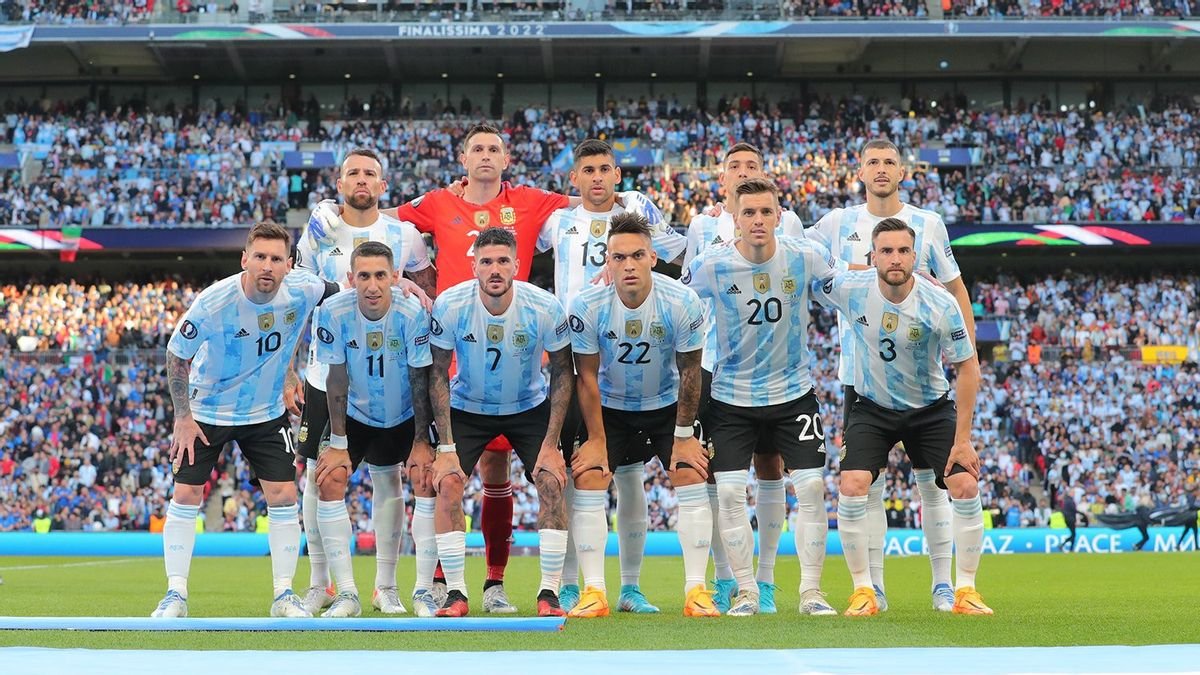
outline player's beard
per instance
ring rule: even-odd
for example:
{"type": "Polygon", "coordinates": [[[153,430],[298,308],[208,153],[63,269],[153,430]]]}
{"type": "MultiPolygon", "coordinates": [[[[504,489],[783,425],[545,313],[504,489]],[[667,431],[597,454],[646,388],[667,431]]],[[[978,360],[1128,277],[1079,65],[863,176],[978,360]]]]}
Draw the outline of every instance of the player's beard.
{"type": "Polygon", "coordinates": [[[489,278],[488,280],[480,285],[483,293],[491,297],[497,298],[502,297],[509,292],[513,285],[513,280],[511,279],[507,280],[499,291],[493,290],[491,284],[493,279],[489,278]]]}
{"type": "Polygon", "coordinates": [[[889,183],[887,188],[878,188],[874,182],[867,183],[867,190],[874,198],[885,199],[889,198],[897,192],[899,187],[899,182],[889,183]]]}
{"type": "Polygon", "coordinates": [[[346,205],[358,211],[365,211],[374,208],[378,202],[378,198],[370,195],[361,195],[354,193],[345,198],[346,205]]]}
{"type": "Polygon", "coordinates": [[[881,275],[882,280],[887,284],[893,287],[905,286],[912,277],[914,273],[910,270],[888,270],[881,275]],[[897,271],[904,273],[901,281],[893,281],[890,273],[897,271]]]}

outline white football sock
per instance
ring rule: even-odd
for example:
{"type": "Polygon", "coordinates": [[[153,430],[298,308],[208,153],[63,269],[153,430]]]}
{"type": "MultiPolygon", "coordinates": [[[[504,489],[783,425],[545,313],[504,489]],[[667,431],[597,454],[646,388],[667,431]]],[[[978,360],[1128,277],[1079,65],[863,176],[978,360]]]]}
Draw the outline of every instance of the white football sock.
{"type": "Polygon", "coordinates": [[[272,564],[272,572],[275,597],[292,587],[299,554],[300,531],[299,514],[299,506],[294,503],[288,505],[268,506],[268,541],[272,564]]]}
{"type": "Polygon", "coordinates": [[[567,521],[569,525],[567,546],[562,575],[562,584],[578,586],[581,564],[577,555],[577,543],[575,539],[576,535],[574,521],[574,511],[577,492],[573,480],[572,473],[568,464],[567,471],[567,480],[564,489],[564,502],[567,514],[567,521]]]}
{"type": "Polygon", "coordinates": [[[581,569],[585,586],[592,586],[605,590],[605,550],[608,532],[606,516],[607,490],[575,490],[575,498],[574,511],[571,522],[578,563],[581,569]]]}
{"type": "Polygon", "coordinates": [[[716,484],[706,484],[706,488],[712,517],[713,527],[710,537],[710,544],[714,566],[714,575],[716,579],[721,580],[733,579],[733,573],[729,563],[728,556],[720,532],[718,488],[716,484]]]}
{"type": "Polygon", "coordinates": [[[758,480],[756,496],[756,512],[758,524],[759,550],[758,570],[756,576],[757,581],[774,585],[774,569],[779,545],[787,515],[785,483],[783,479],[776,480],[758,480]]]}
{"type": "Polygon", "coordinates": [[[931,469],[913,469],[921,499],[922,526],[930,558],[934,586],[941,584],[951,585],[951,573],[953,538],[951,508],[946,491],[937,487],[935,472],[931,469]]]}
{"type": "Polygon", "coordinates": [[[980,497],[977,495],[969,499],[957,499],[953,501],[953,538],[957,553],[956,562],[956,578],[955,589],[975,586],[975,578],[981,558],[984,532],[980,497]]]}
{"type": "Polygon", "coordinates": [[[685,593],[695,586],[704,587],[712,529],[713,514],[710,509],[706,483],[676,487],[676,495],[678,499],[678,516],[676,528],[683,556],[685,581],[684,586],[685,593]]]}
{"type": "Polygon", "coordinates": [[[753,558],[754,538],[748,515],[746,489],[748,478],[748,471],[742,470],[716,473],[720,510],[717,518],[720,522],[720,532],[734,577],[738,583],[739,590],[758,593],[753,573],[753,558]]]}
{"type": "Polygon", "coordinates": [[[357,595],[357,589],[354,577],[352,560],[350,552],[350,542],[352,535],[352,529],[345,501],[322,501],[318,501],[318,516],[330,569],[339,593],[352,593],[357,595]]]}
{"type": "Polygon", "coordinates": [[[436,497],[416,497],[411,529],[415,548],[416,570],[414,592],[432,588],[433,579],[438,560],[438,545],[434,523],[436,497]]]}
{"type": "Polygon", "coordinates": [[[824,493],[823,467],[791,471],[790,477],[798,502],[798,511],[796,520],[795,541],[801,568],[800,592],[820,589],[824,561],[826,553],[828,526],[828,516],[825,508],[824,493]]]}
{"type": "Polygon", "coordinates": [[[869,526],[868,503],[871,498],[867,495],[859,496],[848,496],[840,493],[838,509],[838,529],[845,559],[851,575],[853,588],[870,587],[872,580],[869,567],[868,547],[869,543],[869,526]]]}
{"type": "Polygon", "coordinates": [[[887,528],[887,520],[883,502],[883,494],[886,481],[882,470],[876,479],[870,486],[868,490],[866,510],[870,575],[872,584],[878,587],[881,591],[885,589],[884,580],[884,545],[887,528]]]}
{"type": "Polygon", "coordinates": [[[448,590],[457,590],[467,597],[467,590],[465,580],[465,532],[458,530],[436,535],[437,548],[448,590]]]}
{"type": "Polygon", "coordinates": [[[635,585],[639,584],[648,527],[648,513],[643,480],[646,466],[641,462],[631,465],[618,467],[614,472],[613,479],[617,489],[616,526],[618,535],[621,578],[622,585],[635,585]]]}
{"type": "Polygon", "coordinates": [[[196,520],[199,514],[200,507],[180,504],[172,499],[169,503],[163,530],[163,544],[165,568],[168,582],[168,590],[176,591],[186,599],[188,595],[187,585],[196,534],[196,520]]]}
{"type": "Polygon", "coordinates": [[[403,464],[387,466],[368,465],[373,487],[372,506],[373,520],[376,537],[376,574],[374,586],[378,588],[397,586],[396,571],[401,544],[403,540],[406,523],[406,516],[403,495],[402,476],[403,464]]]}
{"type": "Polygon", "coordinates": [[[307,458],[306,466],[305,490],[303,494],[302,510],[305,536],[307,545],[310,568],[310,586],[326,588],[330,582],[328,566],[319,527],[317,511],[318,511],[319,492],[316,480],[316,472],[317,460],[307,458]]]}
{"type": "Polygon", "coordinates": [[[548,590],[557,595],[560,588],[561,578],[567,543],[567,530],[539,529],[539,559],[541,575],[541,581],[539,591],[548,590]]]}

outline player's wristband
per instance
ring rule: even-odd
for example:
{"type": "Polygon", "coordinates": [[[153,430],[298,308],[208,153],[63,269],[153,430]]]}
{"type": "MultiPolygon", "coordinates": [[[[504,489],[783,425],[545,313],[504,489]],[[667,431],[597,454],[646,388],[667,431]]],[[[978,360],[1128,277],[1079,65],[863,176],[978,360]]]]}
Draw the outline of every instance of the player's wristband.
{"type": "Polygon", "coordinates": [[[456,453],[457,449],[454,443],[448,444],[439,444],[436,448],[436,452],[438,455],[452,453],[456,453]]]}
{"type": "Polygon", "coordinates": [[[674,431],[674,436],[677,438],[690,438],[694,436],[694,427],[690,426],[682,426],[676,425],[674,431]]]}
{"type": "Polygon", "coordinates": [[[346,435],[339,435],[331,433],[329,437],[328,447],[332,449],[339,449],[344,450],[348,448],[348,440],[346,435]]]}

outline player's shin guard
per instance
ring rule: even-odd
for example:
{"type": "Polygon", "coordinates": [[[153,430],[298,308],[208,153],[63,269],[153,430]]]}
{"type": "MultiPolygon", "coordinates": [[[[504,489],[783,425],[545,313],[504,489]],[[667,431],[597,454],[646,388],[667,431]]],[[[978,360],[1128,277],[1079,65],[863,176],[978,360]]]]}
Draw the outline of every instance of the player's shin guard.
{"type": "Polygon", "coordinates": [[[605,590],[605,552],[608,530],[606,515],[607,490],[577,490],[571,522],[574,544],[577,550],[578,564],[582,572],[585,587],[590,586],[605,590]]]}
{"type": "Polygon", "coordinates": [[[951,585],[951,571],[953,538],[951,508],[946,491],[937,487],[935,472],[931,469],[913,469],[921,499],[922,527],[929,552],[934,586],[941,584],[951,585]]]}
{"type": "Polygon", "coordinates": [[[172,499],[169,504],[163,530],[163,544],[165,568],[169,590],[175,591],[185,598],[188,596],[187,583],[194,546],[196,531],[196,522],[200,507],[180,504],[172,499]]]}
{"type": "Polygon", "coordinates": [[[648,528],[648,513],[643,482],[645,467],[644,463],[639,463],[619,467],[614,471],[613,480],[617,488],[617,529],[619,545],[619,556],[622,585],[638,585],[644,554],[646,535],[648,528]]]}
{"type": "Polygon", "coordinates": [[[886,513],[883,502],[883,494],[886,480],[882,470],[876,479],[870,486],[868,490],[868,500],[866,506],[866,526],[869,539],[868,545],[870,576],[872,584],[881,590],[885,590],[884,579],[884,544],[887,527],[886,513]]]}
{"type": "Polygon", "coordinates": [[[572,473],[568,463],[567,472],[567,480],[563,492],[569,527],[566,553],[562,577],[562,584],[578,586],[581,565],[577,554],[576,527],[574,523],[574,511],[577,491],[574,485],[572,473]]]}
{"type": "Polygon", "coordinates": [[[981,557],[984,532],[980,497],[977,495],[969,499],[957,499],[953,501],[953,540],[957,551],[955,588],[975,587],[975,578],[981,557]]]}
{"type": "Polygon", "coordinates": [[[402,464],[387,466],[368,465],[373,487],[373,519],[376,537],[376,573],[374,588],[396,587],[396,569],[401,545],[404,535],[406,520],[402,487],[402,464]]]}
{"type": "Polygon", "coordinates": [[[785,483],[783,479],[776,480],[758,480],[756,496],[756,513],[758,522],[759,552],[758,568],[755,580],[768,584],[774,584],[774,569],[779,545],[787,515],[785,483]]]}
{"type": "Polygon", "coordinates": [[[324,539],[325,549],[331,573],[339,593],[352,593],[357,595],[357,589],[353,574],[353,569],[350,551],[350,540],[352,536],[352,529],[346,505],[343,500],[318,502],[318,516],[324,539]]]}
{"type": "Polygon", "coordinates": [[[539,529],[539,557],[541,576],[540,591],[547,590],[557,595],[559,591],[567,543],[567,530],[539,529]]]}
{"type": "Polygon", "coordinates": [[[733,579],[733,573],[729,563],[728,556],[720,532],[719,504],[717,484],[706,484],[706,488],[712,517],[713,526],[710,538],[710,544],[714,565],[715,579],[733,579]]]}
{"type": "Polygon", "coordinates": [[[319,492],[316,481],[317,460],[306,459],[306,469],[305,490],[303,494],[303,513],[304,531],[307,545],[310,568],[310,585],[315,587],[324,588],[329,585],[329,572],[318,520],[318,510],[319,492]]]}
{"type": "Polygon", "coordinates": [[[446,578],[447,587],[449,591],[458,591],[465,596],[467,595],[465,579],[465,531],[452,531],[436,535],[437,549],[446,578]]]}
{"type": "Polygon", "coordinates": [[[801,568],[800,591],[819,590],[826,551],[826,544],[828,529],[828,518],[825,510],[823,468],[813,468],[792,471],[790,477],[798,502],[798,509],[795,533],[795,540],[801,568]]]}
{"type": "Polygon", "coordinates": [[[414,591],[429,590],[433,584],[434,571],[438,562],[438,546],[434,523],[436,497],[416,497],[411,529],[414,542],[416,575],[415,576],[414,591]]]}
{"type": "Polygon", "coordinates": [[[746,488],[748,480],[748,471],[738,471],[720,472],[716,474],[720,511],[718,515],[721,535],[734,576],[738,583],[739,590],[757,593],[757,586],[753,574],[753,558],[754,538],[746,507],[747,503],[746,488]]]}
{"type": "Polygon", "coordinates": [[[710,542],[714,519],[709,505],[707,486],[703,483],[675,488],[678,501],[678,518],[676,527],[683,556],[685,581],[684,586],[685,593],[695,586],[704,586],[710,542]]]}
{"type": "Polygon", "coordinates": [[[838,529],[846,562],[851,576],[854,589],[869,588],[872,584],[869,566],[869,555],[868,551],[870,538],[869,505],[870,496],[848,496],[840,493],[838,508],[838,529]]]}
{"type": "Polygon", "coordinates": [[[502,484],[484,485],[480,520],[485,542],[485,553],[488,580],[503,581],[510,554],[512,533],[513,503],[512,487],[510,481],[502,484]]]}
{"type": "Polygon", "coordinates": [[[292,587],[299,554],[300,530],[298,505],[294,503],[288,505],[268,506],[268,541],[272,564],[274,595],[278,596],[292,587]]]}

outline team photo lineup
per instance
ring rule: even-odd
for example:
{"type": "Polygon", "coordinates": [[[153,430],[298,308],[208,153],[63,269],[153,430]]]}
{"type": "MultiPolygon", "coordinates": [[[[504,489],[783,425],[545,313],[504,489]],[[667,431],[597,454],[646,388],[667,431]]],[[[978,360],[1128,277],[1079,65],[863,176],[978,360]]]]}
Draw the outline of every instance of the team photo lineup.
{"type": "Polygon", "coordinates": [[[905,162],[897,146],[882,136],[864,143],[855,159],[866,202],[832,210],[809,227],[782,204],[759,148],[741,141],[720,156],[721,200],[678,234],[647,195],[619,190],[621,171],[610,144],[594,138],[575,145],[569,177],[575,196],[508,184],[509,143],[498,128],[479,123],[466,131],[459,153],[464,179],[392,209],[379,208],[387,169],[375,151],[359,147],[341,157],[336,186],[340,199],[320,202],[294,245],[288,228],[266,221],[250,227],[239,272],[199,292],[166,343],[168,383],[174,415],[170,454],[175,482],[162,530],[167,590],[153,617],[188,616],[188,579],[205,485],[226,444],[236,441],[266,499],[274,617],[358,617],[368,599],[355,580],[350,549],[354,533],[346,500],[350,478],[364,460],[370,472],[376,549],[370,604],[381,613],[460,618],[475,612],[513,615],[524,597],[540,617],[603,618],[614,612],[657,613],[650,597],[679,593],[686,618],[775,614],[870,616],[889,610],[884,581],[885,471],[894,451],[903,451],[916,479],[932,575],[926,602],[939,613],[991,615],[975,583],[985,540],[973,419],[981,381],[972,305],[941,216],[900,201],[905,162]],[[675,492],[683,587],[644,592],[638,581],[646,528],[645,465],[657,459],[675,492]],[[538,588],[507,589],[504,582],[512,531],[510,457],[516,455],[536,493],[538,588]],[[467,580],[464,490],[477,470],[483,486],[486,580],[467,580]],[[761,526],[774,508],[784,520],[788,485],[797,505],[793,534],[801,575],[798,589],[776,587],[774,569],[782,528],[761,526]],[[835,384],[813,372],[810,324],[814,305],[836,312],[839,355],[835,384]],[[620,594],[609,594],[605,571],[610,486],[617,496],[618,526],[640,519],[641,538],[621,538],[620,594]],[[851,589],[822,587],[832,496],[851,589]],[[840,445],[825,430],[818,394],[833,385],[844,390],[840,445]],[[528,282],[535,254],[553,256],[553,292],[528,282]],[[405,534],[412,537],[415,572],[411,593],[396,571],[405,534]],[[752,468],[757,481],[758,562],[746,495],[752,468]],[[301,520],[311,573],[309,584],[295,580],[301,549],[301,520]],[[836,466],[836,495],[827,494],[826,471],[836,466]],[[410,522],[404,504],[405,481],[415,501],[410,522]]]}

